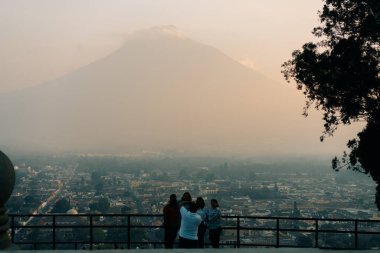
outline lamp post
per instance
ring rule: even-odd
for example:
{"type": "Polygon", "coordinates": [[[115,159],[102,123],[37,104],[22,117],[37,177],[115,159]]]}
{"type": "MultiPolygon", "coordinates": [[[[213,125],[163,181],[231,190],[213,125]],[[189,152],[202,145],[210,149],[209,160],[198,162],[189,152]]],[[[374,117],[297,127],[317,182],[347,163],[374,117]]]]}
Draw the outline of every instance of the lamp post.
{"type": "Polygon", "coordinates": [[[8,216],[6,212],[5,204],[11,195],[15,184],[15,173],[13,165],[9,158],[0,150],[0,250],[5,249],[9,247],[11,243],[10,239],[8,235],[9,224],[8,220],[8,216]]]}

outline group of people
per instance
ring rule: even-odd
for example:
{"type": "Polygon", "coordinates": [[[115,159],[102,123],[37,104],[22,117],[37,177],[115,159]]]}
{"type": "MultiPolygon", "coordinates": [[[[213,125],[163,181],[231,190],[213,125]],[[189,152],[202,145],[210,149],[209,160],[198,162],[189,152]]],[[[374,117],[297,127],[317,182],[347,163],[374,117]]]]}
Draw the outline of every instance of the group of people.
{"type": "Polygon", "coordinates": [[[163,209],[165,236],[165,248],[172,248],[178,233],[179,239],[179,248],[204,248],[204,239],[207,229],[209,230],[209,239],[213,248],[219,248],[219,243],[221,231],[221,213],[219,209],[218,201],[215,198],[210,200],[211,208],[206,208],[204,200],[202,197],[198,197],[194,203],[189,192],[185,192],[179,202],[175,194],[170,195],[169,201],[163,209]]]}

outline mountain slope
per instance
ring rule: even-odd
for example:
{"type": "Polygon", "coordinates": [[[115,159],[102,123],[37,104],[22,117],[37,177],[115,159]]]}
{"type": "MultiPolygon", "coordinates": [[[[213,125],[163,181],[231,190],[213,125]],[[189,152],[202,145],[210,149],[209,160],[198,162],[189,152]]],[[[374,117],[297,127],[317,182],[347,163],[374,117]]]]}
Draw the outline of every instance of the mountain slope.
{"type": "Polygon", "coordinates": [[[272,82],[261,75],[239,64],[216,49],[177,35],[172,31],[153,28],[133,34],[126,42],[124,46],[110,55],[60,78],[35,87],[0,96],[0,116],[2,120],[0,135],[3,144],[24,146],[39,149],[87,150],[91,151],[102,150],[161,150],[177,149],[198,152],[262,152],[286,148],[287,143],[297,136],[297,129],[303,120],[300,116],[300,105],[289,102],[295,98],[294,91],[272,82]]]}

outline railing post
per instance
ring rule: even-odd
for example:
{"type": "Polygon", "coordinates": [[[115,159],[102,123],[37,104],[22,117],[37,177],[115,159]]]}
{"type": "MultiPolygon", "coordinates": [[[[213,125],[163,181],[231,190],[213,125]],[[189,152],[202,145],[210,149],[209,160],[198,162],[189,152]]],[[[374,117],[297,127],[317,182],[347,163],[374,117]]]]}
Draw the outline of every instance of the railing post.
{"type": "Polygon", "coordinates": [[[240,248],[240,218],[238,215],[237,220],[237,227],[236,242],[237,248],[240,248]]]}
{"type": "Polygon", "coordinates": [[[130,249],[131,245],[131,238],[130,234],[131,230],[131,218],[129,214],[128,214],[127,218],[128,224],[127,228],[128,232],[127,241],[128,249],[130,249]]]}
{"type": "Polygon", "coordinates": [[[15,218],[13,214],[11,217],[11,243],[13,244],[15,240],[15,218]]]}
{"type": "Polygon", "coordinates": [[[93,248],[93,217],[91,213],[90,215],[90,250],[94,249],[93,248]]]}
{"type": "Polygon", "coordinates": [[[56,248],[56,217],[57,216],[53,215],[53,225],[52,223],[53,227],[52,228],[53,232],[52,237],[53,235],[53,250],[57,249],[56,248]]]}
{"type": "Polygon", "coordinates": [[[276,218],[276,247],[277,249],[280,245],[279,230],[280,229],[279,222],[279,218],[276,218]]]}
{"type": "Polygon", "coordinates": [[[316,219],[315,222],[315,247],[318,248],[319,246],[319,231],[318,233],[319,228],[318,219],[316,219]]]}
{"type": "Polygon", "coordinates": [[[355,249],[358,249],[358,221],[356,218],[355,223],[355,249]]]}

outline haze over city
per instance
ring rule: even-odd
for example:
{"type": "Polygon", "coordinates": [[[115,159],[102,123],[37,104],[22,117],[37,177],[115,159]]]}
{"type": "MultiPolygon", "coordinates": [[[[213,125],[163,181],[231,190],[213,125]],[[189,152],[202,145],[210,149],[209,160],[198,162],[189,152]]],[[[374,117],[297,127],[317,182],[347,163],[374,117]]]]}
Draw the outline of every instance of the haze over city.
{"type": "Polygon", "coordinates": [[[0,64],[0,115],[3,120],[0,133],[3,146],[34,151],[54,151],[122,154],[145,152],[214,155],[341,155],[347,140],[354,137],[361,125],[339,128],[335,135],[321,143],[318,139],[323,130],[322,114],[311,110],[307,119],[302,116],[303,94],[292,84],[287,84],[281,74],[281,64],[290,58],[292,51],[299,48],[303,42],[314,40],[310,32],[318,24],[317,11],[322,6],[319,0],[307,1],[297,0],[283,2],[274,1],[197,1],[189,3],[184,1],[114,1],[105,3],[101,1],[44,1],[32,2],[23,1],[1,2],[0,13],[2,17],[0,54],[3,60],[0,64]]]}
{"type": "Polygon", "coordinates": [[[380,125],[380,1],[343,0],[195,0],[191,1],[177,0],[13,0],[0,3],[0,250],[81,250],[203,248],[229,248],[235,252],[238,248],[253,247],[263,250],[285,247],[317,248],[323,250],[380,249],[380,165],[379,161],[380,125]]]}

